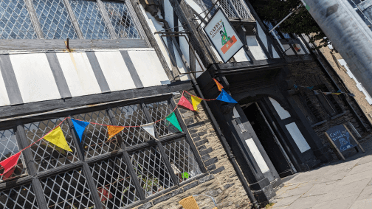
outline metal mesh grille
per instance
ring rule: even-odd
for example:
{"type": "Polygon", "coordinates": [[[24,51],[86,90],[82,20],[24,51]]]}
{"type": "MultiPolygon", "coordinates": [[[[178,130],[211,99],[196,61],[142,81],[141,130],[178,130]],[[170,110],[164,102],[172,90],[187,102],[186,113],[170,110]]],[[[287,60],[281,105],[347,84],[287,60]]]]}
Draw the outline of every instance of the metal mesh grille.
{"type": "Polygon", "coordinates": [[[137,176],[143,189],[144,189],[146,197],[150,196],[154,194],[170,187],[174,185],[174,183],[171,179],[171,177],[164,163],[162,162],[161,155],[154,147],[151,147],[131,154],[131,161],[137,174],[137,176]]]}
{"type": "Polygon", "coordinates": [[[71,6],[79,25],[85,39],[110,39],[109,31],[106,25],[105,25],[103,17],[98,7],[97,2],[88,0],[71,0],[71,6]]]}
{"type": "Polygon", "coordinates": [[[33,39],[37,38],[34,28],[33,28],[31,20],[24,1],[22,0],[8,0],[4,1],[0,1],[0,39],[33,39]]]}
{"type": "MultiPolygon", "coordinates": [[[[74,146],[69,126],[66,120],[60,126],[63,132],[67,142],[73,152],[66,151],[43,139],[31,146],[31,148],[33,155],[33,159],[38,168],[38,172],[50,169],[55,168],[59,166],[72,163],[78,161],[76,154],[75,144],[74,146]]],[[[60,119],[45,120],[45,121],[29,123],[24,125],[26,134],[30,144],[42,137],[58,125],[64,118],[58,118],[60,119]]]]}
{"type": "Polygon", "coordinates": [[[126,4],[122,2],[111,2],[105,1],[103,2],[107,11],[108,15],[118,37],[121,38],[139,39],[140,37],[136,27],[129,11],[126,4]]]}
{"type": "MultiPolygon", "coordinates": [[[[137,105],[131,105],[129,106],[117,107],[112,109],[114,116],[118,122],[118,125],[125,126],[137,126],[148,123],[146,119],[145,115],[141,108],[137,105]]],[[[125,130],[123,131],[121,136],[123,140],[126,144],[128,146],[139,144],[146,141],[151,140],[151,138],[149,134],[141,128],[125,128],[125,130]]]]}
{"type": "Polygon", "coordinates": [[[13,188],[9,190],[1,192],[0,193],[0,208],[13,209],[36,209],[38,208],[34,192],[33,191],[31,184],[27,185],[23,185],[19,187],[13,188]]]}
{"type": "Polygon", "coordinates": [[[106,208],[111,208],[109,209],[123,207],[139,199],[136,194],[136,190],[134,186],[131,181],[131,177],[127,171],[127,166],[120,157],[115,158],[111,159],[97,163],[91,166],[91,170],[101,201],[106,208]]]}
{"type": "Polygon", "coordinates": [[[69,172],[56,175],[57,176],[47,178],[41,181],[45,197],[49,208],[56,208],[60,209],[73,208],[94,208],[94,204],[92,200],[91,193],[86,182],[86,180],[82,173],[81,169],[77,169],[69,172]]]}
{"type": "MultiPolygon", "coordinates": [[[[0,161],[4,160],[9,157],[19,152],[20,149],[19,149],[14,131],[11,129],[7,130],[0,130],[0,161]]],[[[26,167],[24,161],[23,154],[21,154],[20,159],[17,164],[13,169],[12,168],[13,172],[10,176],[9,173],[2,176],[0,176],[0,180],[5,180],[11,178],[20,176],[25,175],[27,175],[27,172],[26,167]]],[[[0,172],[3,173],[3,169],[0,169],[0,172]]]]}
{"type": "Polygon", "coordinates": [[[252,15],[249,10],[248,6],[246,4],[243,0],[221,0],[219,3],[219,4],[226,14],[228,18],[238,18],[250,20],[254,20],[253,16],[252,15]]]}
{"type": "Polygon", "coordinates": [[[229,0],[221,0],[219,3],[221,7],[229,19],[230,18],[238,18],[234,11],[234,10],[229,3],[229,0]]]}
{"type": "MultiPolygon", "coordinates": [[[[85,151],[85,157],[92,157],[116,150],[118,150],[120,145],[115,136],[108,140],[108,134],[107,127],[105,126],[93,124],[91,123],[86,127],[82,141],[82,145],[85,151]]],[[[99,111],[93,112],[72,116],[75,118],[80,120],[102,124],[111,124],[110,120],[105,110],[101,110],[99,111]]]]}
{"type": "Polygon", "coordinates": [[[164,146],[165,152],[168,157],[174,172],[176,176],[178,176],[180,183],[194,177],[199,174],[201,174],[201,172],[193,154],[188,143],[187,143],[185,139],[181,139],[176,141],[165,143],[164,146]]]}
{"type": "MultiPolygon", "coordinates": [[[[148,107],[148,108],[153,120],[156,121],[160,119],[162,119],[168,116],[172,111],[167,101],[160,101],[162,102],[157,102],[145,105],[148,107]]],[[[155,124],[155,130],[158,136],[165,136],[178,132],[180,131],[166,120],[163,120],[156,123],[155,124]]]]}
{"type": "Polygon", "coordinates": [[[77,38],[77,34],[72,23],[63,1],[64,0],[33,0],[33,4],[44,35],[45,39],[67,39],[65,38],[75,39],[77,38]]]}

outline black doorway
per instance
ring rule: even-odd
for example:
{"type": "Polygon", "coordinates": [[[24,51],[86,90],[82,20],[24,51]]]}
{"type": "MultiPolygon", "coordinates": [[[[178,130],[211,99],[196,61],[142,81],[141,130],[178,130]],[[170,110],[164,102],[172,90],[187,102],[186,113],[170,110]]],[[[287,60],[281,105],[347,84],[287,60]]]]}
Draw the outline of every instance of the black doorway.
{"type": "Polygon", "coordinates": [[[284,151],[280,146],[279,142],[273,132],[266,120],[257,103],[251,103],[248,107],[244,108],[244,112],[247,118],[251,124],[257,136],[265,150],[275,168],[277,172],[281,178],[285,177],[294,173],[288,158],[285,157],[284,151]]]}

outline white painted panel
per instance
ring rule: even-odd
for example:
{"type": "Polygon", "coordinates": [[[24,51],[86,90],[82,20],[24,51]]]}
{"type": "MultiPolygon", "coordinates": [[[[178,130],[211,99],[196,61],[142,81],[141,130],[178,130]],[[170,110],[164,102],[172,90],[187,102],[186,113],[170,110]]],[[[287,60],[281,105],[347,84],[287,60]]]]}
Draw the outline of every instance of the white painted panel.
{"type": "Polygon", "coordinates": [[[10,58],[13,68],[18,84],[22,97],[24,103],[40,101],[56,99],[62,98],[61,97],[57,87],[53,74],[46,56],[44,53],[36,53],[34,54],[26,54],[10,55],[10,58]]]}
{"type": "Polygon", "coordinates": [[[241,48],[234,56],[234,57],[237,62],[250,61],[249,57],[248,57],[243,48],[241,48]]]}
{"type": "MultiPolygon", "coordinates": [[[[257,23],[257,26],[258,34],[260,38],[264,45],[264,46],[261,47],[266,47],[266,49],[268,49],[268,45],[267,38],[265,33],[262,29],[260,25],[260,24],[257,23]]],[[[273,58],[279,58],[279,56],[274,47],[272,46],[271,45],[271,49],[273,52],[273,58]]],[[[275,41],[277,40],[272,40],[275,41]]],[[[269,51],[271,50],[266,50],[269,51]]]]}
{"type": "Polygon", "coordinates": [[[150,50],[148,51],[128,51],[128,53],[135,67],[144,87],[160,85],[169,84],[170,82],[154,50],[150,50]]]}
{"type": "Polygon", "coordinates": [[[57,53],[57,57],[67,82],[68,86],[73,97],[91,94],[96,94],[101,93],[101,91],[98,83],[91,66],[86,54],[84,53],[57,53]]]}
{"type": "Polygon", "coordinates": [[[2,75],[1,71],[0,73],[0,106],[10,105],[10,103],[7,91],[5,85],[2,75]]]}
{"type": "Polygon", "coordinates": [[[268,172],[270,170],[261,154],[252,138],[245,140],[246,143],[249,149],[258,165],[262,173],[268,172]]]}
{"type": "MultiPolygon", "coordinates": [[[[116,51],[117,52],[95,52],[98,61],[102,71],[105,77],[111,91],[117,91],[136,88],[136,87],[122,56],[120,52],[116,51]]],[[[148,59],[145,57],[141,57],[145,60],[148,59]]],[[[140,53],[144,53],[141,50],[140,53]]]]}
{"type": "Polygon", "coordinates": [[[164,13],[165,19],[168,23],[170,28],[173,28],[174,26],[173,8],[172,5],[171,5],[169,0],[164,0],[164,11],[165,11],[164,13]]]}
{"type": "Polygon", "coordinates": [[[267,59],[267,58],[264,52],[258,42],[255,36],[246,36],[247,40],[247,43],[249,48],[253,55],[256,60],[260,60],[267,59]]]}
{"type": "Polygon", "coordinates": [[[310,147],[307,142],[305,138],[303,136],[301,132],[295,123],[296,122],[292,122],[292,123],[286,125],[286,127],[301,152],[302,153],[310,149],[310,147]]]}
{"type": "Polygon", "coordinates": [[[269,97],[269,99],[273,105],[280,118],[283,120],[287,118],[291,117],[290,113],[286,110],[274,99],[269,97]]]}

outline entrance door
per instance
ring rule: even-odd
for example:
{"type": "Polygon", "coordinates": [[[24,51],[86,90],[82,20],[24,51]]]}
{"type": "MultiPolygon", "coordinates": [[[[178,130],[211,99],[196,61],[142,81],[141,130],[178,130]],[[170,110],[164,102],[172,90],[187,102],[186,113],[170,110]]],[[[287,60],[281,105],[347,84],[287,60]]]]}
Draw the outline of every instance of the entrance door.
{"type": "Polygon", "coordinates": [[[283,148],[277,138],[266,118],[257,103],[253,103],[244,109],[245,114],[247,118],[251,124],[256,134],[267,154],[275,168],[281,178],[292,174],[296,172],[296,171],[290,160],[286,154],[283,148]]]}

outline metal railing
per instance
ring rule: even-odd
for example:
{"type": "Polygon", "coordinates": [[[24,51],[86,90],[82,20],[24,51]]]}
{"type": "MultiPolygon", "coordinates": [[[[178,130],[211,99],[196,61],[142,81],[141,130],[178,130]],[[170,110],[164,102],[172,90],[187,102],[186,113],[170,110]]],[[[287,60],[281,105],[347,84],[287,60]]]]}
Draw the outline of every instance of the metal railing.
{"type": "MultiPolygon", "coordinates": [[[[220,7],[225,13],[229,19],[237,19],[249,21],[255,21],[255,20],[248,7],[245,1],[243,0],[203,0],[203,1],[207,7],[207,5],[212,5],[217,9],[220,7]]],[[[216,10],[212,10],[211,13],[213,14],[216,10]]],[[[212,8],[207,8],[210,9],[212,8]]]]}

